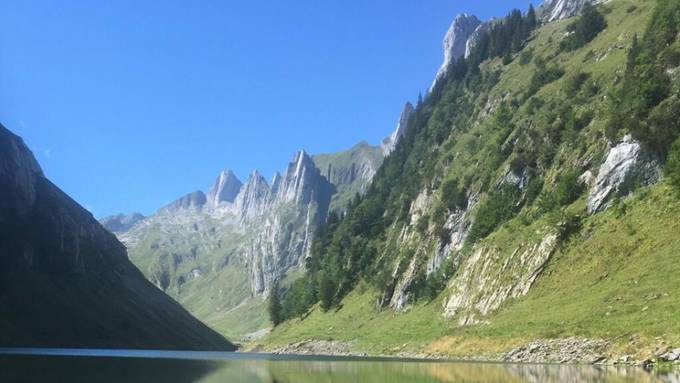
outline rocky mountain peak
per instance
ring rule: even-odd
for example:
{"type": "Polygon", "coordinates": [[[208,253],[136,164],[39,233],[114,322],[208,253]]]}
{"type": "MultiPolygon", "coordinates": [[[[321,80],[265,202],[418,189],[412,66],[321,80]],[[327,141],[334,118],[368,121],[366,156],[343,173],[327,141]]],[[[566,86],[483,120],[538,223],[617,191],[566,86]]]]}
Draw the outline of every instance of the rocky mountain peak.
{"type": "Polygon", "coordinates": [[[443,40],[444,54],[444,61],[438,71],[434,81],[430,89],[432,90],[438,82],[445,76],[450,64],[456,60],[464,56],[466,49],[466,45],[469,38],[482,22],[475,16],[464,13],[456,16],[449,28],[443,40]]]}
{"type": "Polygon", "coordinates": [[[179,199],[162,208],[161,208],[160,212],[173,213],[182,210],[198,210],[202,209],[207,202],[207,197],[203,191],[199,190],[194,192],[187,194],[179,199]]]}
{"type": "Polygon", "coordinates": [[[543,19],[549,22],[560,20],[575,16],[582,10],[586,3],[591,3],[595,4],[602,1],[597,0],[545,0],[541,7],[541,12],[543,19]]]}
{"type": "Polygon", "coordinates": [[[407,102],[404,107],[402,111],[396,128],[390,136],[384,139],[381,145],[382,150],[384,155],[387,155],[393,151],[396,146],[398,142],[405,134],[408,129],[408,122],[411,116],[415,109],[411,103],[407,102]]]}
{"type": "Polygon", "coordinates": [[[312,194],[318,179],[322,177],[319,170],[316,167],[312,159],[304,150],[300,150],[289,164],[276,192],[277,198],[281,202],[292,202],[306,204],[312,199],[312,194]]]}
{"type": "Polygon", "coordinates": [[[249,176],[245,183],[241,188],[239,193],[235,201],[237,215],[243,220],[255,217],[263,213],[267,201],[267,197],[270,191],[270,188],[265,178],[255,169],[249,176]]]}
{"type": "Polygon", "coordinates": [[[213,187],[209,190],[207,197],[208,203],[213,207],[218,205],[223,202],[233,203],[241,188],[242,183],[230,169],[224,169],[218,176],[213,187]]]}

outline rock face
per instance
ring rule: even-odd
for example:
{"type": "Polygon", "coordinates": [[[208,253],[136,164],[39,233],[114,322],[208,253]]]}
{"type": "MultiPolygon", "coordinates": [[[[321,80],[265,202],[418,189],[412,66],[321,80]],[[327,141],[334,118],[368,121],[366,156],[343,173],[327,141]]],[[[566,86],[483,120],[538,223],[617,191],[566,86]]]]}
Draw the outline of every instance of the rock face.
{"type": "Polygon", "coordinates": [[[395,130],[391,135],[383,140],[381,146],[383,153],[385,156],[392,152],[395,148],[400,139],[407,133],[409,120],[411,116],[414,111],[413,105],[409,102],[407,102],[400,116],[399,121],[395,130]]]}
{"type": "Polygon", "coordinates": [[[479,39],[484,33],[488,32],[491,28],[498,20],[494,18],[488,21],[483,22],[479,24],[468,38],[465,44],[465,50],[464,57],[467,58],[469,57],[471,53],[473,48],[477,45],[479,39]]]}
{"type": "Polygon", "coordinates": [[[122,214],[114,215],[106,217],[101,220],[102,225],[114,233],[120,233],[128,231],[131,228],[138,222],[146,218],[145,216],[140,213],[135,212],[130,214],[122,214]]]}
{"type": "Polygon", "coordinates": [[[575,16],[582,10],[586,3],[598,3],[601,1],[593,0],[547,0],[542,4],[541,9],[543,19],[549,22],[560,20],[575,16]]]}
{"type": "Polygon", "coordinates": [[[527,294],[529,290],[542,271],[546,263],[552,254],[557,242],[557,234],[546,234],[540,242],[519,246],[505,259],[498,258],[501,252],[495,249],[482,246],[476,249],[472,255],[463,261],[457,273],[451,280],[448,287],[450,295],[445,304],[444,315],[448,317],[457,317],[459,325],[467,325],[477,323],[480,316],[484,316],[499,308],[502,303],[508,299],[520,297],[527,294]],[[513,276],[509,279],[499,278],[499,275],[513,276]]]}
{"type": "Polygon", "coordinates": [[[240,190],[242,185],[241,182],[230,169],[226,169],[220,173],[220,174],[217,178],[215,183],[208,193],[207,198],[208,201],[211,206],[215,207],[219,206],[221,202],[233,203],[240,190]]]}
{"type": "Polygon", "coordinates": [[[202,208],[207,202],[207,198],[204,192],[200,191],[196,191],[186,195],[166,206],[161,209],[170,212],[175,212],[180,210],[189,209],[198,210],[202,208]]]}
{"type": "Polygon", "coordinates": [[[262,177],[258,171],[254,171],[249,177],[246,182],[242,187],[235,199],[235,205],[236,215],[244,222],[251,220],[263,214],[273,193],[263,176],[262,177]]]}
{"type": "Polygon", "coordinates": [[[590,191],[587,201],[587,210],[591,214],[601,210],[606,207],[606,202],[612,197],[616,195],[622,195],[628,192],[632,187],[635,182],[645,184],[649,184],[655,181],[658,177],[659,171],[657,165],[652,161],[642,158],[641,149],[640,144],[632,139],[628,134],[620,144],[610,149],[605,160],[600,167],[595,182],[590,191]]]}
{"type": "Polygon", "coordinates": [[[208,349],[232,350],[233,346],[193,317],[175,302],[148,282],[127,258],[125,247],[88,212],[45,178],[33,155],[20,138],[0,125],[0,238],[0,346],[43,347],[153,348],[208,349]]]}
{"type": "Polygon", "coordinates": [[[443,40],[444,52],[444,61],[436,74],[435,79],[430,89],[434,89],[435,85],[446,75],[449,65],[465,55],[467,42],[469,38],[475,31],[481,22],[476,16],[467,14],[458,14],[449,28],[443,40]]]}
{"type": "Polygon", "coordinates": [[[260,199],[252,198],[256,205],[266,206],[259,214],[251,215],[246,224],[254,227],[255,235],[250,239],[241,253],[250,268],[252,293],[256,295],[267,292],[273,280],[283,276],[291,269],[299,266],[301,258],[307,255],[314,229],[325,220],[333,191],[333,187],[327,179],[321,175],[310,156],[305,151],[299,151],[289,165],[284,175],[276,184],[276,189],[267,189],[266,181],[260,175],[254,183],[253,189],[260,199]]]}

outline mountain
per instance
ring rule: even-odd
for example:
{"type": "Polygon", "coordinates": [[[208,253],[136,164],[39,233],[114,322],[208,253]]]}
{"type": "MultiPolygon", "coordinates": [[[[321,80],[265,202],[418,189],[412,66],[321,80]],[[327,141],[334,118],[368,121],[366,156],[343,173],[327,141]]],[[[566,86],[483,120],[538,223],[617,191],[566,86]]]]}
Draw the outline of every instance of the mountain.
{"type": "Polygon", "coordinates": [[[119,214],[106,217],[100,220],[101,224],[110,231],[114,233],[121,233],[127,231],[138,222],[146,218],[145,216],[140,213],[135,212],[128,214],[119,214]]]}
{"type": "Polygon", "coordinates": [[[476,16],[467,14],[460,14],[455,17],[446,34],[443,41],[444,51],[444,61],[438,71],[430,89],[434,89],[437,83],[445,77],[451,63],[457,60],[465,55],[467,43],[470,37],[477,29],[480,26],[481,22],[476,16]]]}
{"type": "MultiPolygon", "coordinates": [[[[383,159],[382,148],[362,142],[345,151],[311,156],[303,150],[297,152],[282,174],[276,173],[269,183],[258,171],[252,172],[243,184],[229,169],[219,174],[210,190],[192,192],[167,205],[125,230],[115,232],[127,247],[130,257],[151,282],[177,300],[195,315],[229,336],[241,337],[270,327],[268,316],[264,309],[264,303],[273,281],[279,279],[285,287],[303,273],[304,260],[309,254],[312,239],[317,230],[326,220],[330,210],[342,211],[356,194],[364,192],[383,159]]],[[[395,143],[401,136],[395,136],[395,143]]]]}
{"type": "Polygon", "coordinates": [[[409,102],[407,102],[404,107],[399,119],[397,126],[393,133],[382,141],[381,146],[382,151],[385,156],[392,152],[395,149],[398,142],[406,133],[408,129],[409,120],[414,110],[413,105],[409,102]]]}
{"type": "MultiPolygon", "coordinates": [[[[322,172],[335,188],[335,192],[332,196],[330,210],[343,210],[355,195],[364,193],[382,162],[385,146],[377,147],[364,142],[360,142],[351,148],[341,152],[313,155],[312,158],[316,167],[322,172]]],[[[403,113],[396,130],[388,139],[396,144],[407,128],[407,112],[409,103],[403,113]]]]}
{"type": "Polygon", "coordinates": [[[547,0],[542,4],[541,11],[545,20],[549,22],[561,20],[575,16],[582,10],[586,3],[596,4],[602,2],[597,0],[547,0]]]}
{"type": "Polygon", "coordinates": [[[233,350],[234,346],[192,316],[178,304],[146,280],[141,272],[128,260],[125,247],[88,212],[47,179],[30,151],[21,139],[0,125],[0,289],[0,347],[60,347],[233,350]]]}
{"type": "MultiPolygon", "coordinates": [[[[315,238],[304,275],[291,288],[281,289],[283,323],[252,347],[287,352],[312,352],[316,349],[337,349],[356,353],[458,357],[541,362],[613,362],[619,360],[653,360],[680,342],[678,283],[680,243],[680,100],[679,1],[612,0],[595,6],[575,1],[549,1],[542,7],[552,15],[543,24],[536,12],[513,11],[479,32],[467,55],[459,56],[437,73],[434,90],[412,112],[406,134],[378,169],[364,195],[343,216],[330,221],[315,238]]],[[[456,17],[453,30],[471,17],[456,17]]],[[[469,35],[475,20],[460,36],[469,35]]]]}

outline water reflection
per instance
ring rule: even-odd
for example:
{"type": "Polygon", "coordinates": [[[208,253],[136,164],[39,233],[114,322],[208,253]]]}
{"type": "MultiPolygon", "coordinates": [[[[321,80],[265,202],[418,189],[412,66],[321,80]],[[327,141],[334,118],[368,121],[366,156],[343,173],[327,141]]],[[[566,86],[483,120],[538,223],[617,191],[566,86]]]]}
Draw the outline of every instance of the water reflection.
{"type": "Polygon", "coordinates": [[[616,383],[633,382],[650,383],[655,382],[680,383],[680,374],[651,374],[640,369],[597,366],[530,365],[370,360],[341,360],[292,357],[273,357],[258,355],[221,355],[197,360],[195,355],[185,359],[168,359],[164,357],[131,357],[43,355],[0,355],[0,382],[190,382],[221,383],[232,382],[255,383],[345,383],[353,382],[372,383],[384,382],[399,383],[413,382],[452,383],[552,383],[579,382],[616,383]]]}

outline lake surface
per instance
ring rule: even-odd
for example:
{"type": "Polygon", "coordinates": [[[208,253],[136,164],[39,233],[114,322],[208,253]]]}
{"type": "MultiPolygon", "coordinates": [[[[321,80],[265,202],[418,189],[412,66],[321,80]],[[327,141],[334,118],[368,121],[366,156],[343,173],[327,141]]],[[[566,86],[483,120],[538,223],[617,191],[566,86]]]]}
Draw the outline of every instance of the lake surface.
{"type": "Polygon", "coordinates": [[[530,365],[457,362],[442,362],[392,359],[375,359],[270,355],[266,354],[119,350],[10,349],[0,349],[0,382],[192,382],[295,383],[299,382],[320,383],[347,383],[351,382],[372,383],[384,382],[395,383],[441,382],[456,383],[487,383],[616,382],[680,382],[680,374],[651,374],[641,369],[594,366],[530,365]]]}

